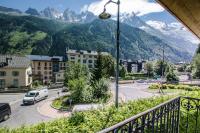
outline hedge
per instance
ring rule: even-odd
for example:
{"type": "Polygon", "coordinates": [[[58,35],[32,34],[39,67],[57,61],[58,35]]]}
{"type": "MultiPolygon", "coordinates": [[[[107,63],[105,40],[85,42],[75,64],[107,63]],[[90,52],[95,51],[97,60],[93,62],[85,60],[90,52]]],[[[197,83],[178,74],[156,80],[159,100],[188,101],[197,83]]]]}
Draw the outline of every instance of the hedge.
{"type": "MultiPolygon", "coordinates": [[[[163,84],[162,87],[162,89],[177,89],[189,91],[199,91],[200,89],[200,87],[196,86],[183,85],[179,84],[181,85],[167,84],[163,84]]],[[[157,84],[153,84],[149,86],[149,89],[158,89],[162,86],[158,84],[157,84]]]]}

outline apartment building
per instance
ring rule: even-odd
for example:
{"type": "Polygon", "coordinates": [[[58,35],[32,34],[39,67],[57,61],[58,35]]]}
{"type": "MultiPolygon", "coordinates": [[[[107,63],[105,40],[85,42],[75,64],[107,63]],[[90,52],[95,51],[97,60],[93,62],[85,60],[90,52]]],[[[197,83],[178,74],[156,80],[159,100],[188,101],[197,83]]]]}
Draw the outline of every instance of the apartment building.
{"type": "Polygon", "coordinates": [[[39,80],[43,82],[45,84],[47,84],[51,82],[55,82],[56,80],[56,74],[62,71],[63,73],[66,67],[66,63],[63,59],[63,57],[59,56],[51,56],[35,55],[27,55],[27,56],[31,61],[32,70],[33,74],[33,79],[35,80],[39,80]]]}
{"type": "Polygon", "coordinates": [[[31,87],[32,83],[32,74],[31,63],[29,59],[25,57],[20,56],[4,55],[0,55],[0,89],[13,88],[26,88],[31,87]]]}
{"type": "MultiPolygon", "coordinates": [[[[87,50],[89,51],[83,50],[77,50],[67,49],[66,51],[67,59],[68,61],[78,63],[84,64],[88,66],[88,68],[94,68],[95,66],[95,64],[97,60],[98,52],[94,51],[87,50]]],[[[102,55],[108,55],[108,53],[106,52],[101,52],[102,55]]]]}
{"type": "Polygon", "coordinates": [[[127,72],[131,73],[135,73],[142,72],[146,73],[145,66],[146,61],[142,61],[138,60],[137,61],[127,60],[120,60],[120,65],[122,65],[126,68],[127,72]]]}

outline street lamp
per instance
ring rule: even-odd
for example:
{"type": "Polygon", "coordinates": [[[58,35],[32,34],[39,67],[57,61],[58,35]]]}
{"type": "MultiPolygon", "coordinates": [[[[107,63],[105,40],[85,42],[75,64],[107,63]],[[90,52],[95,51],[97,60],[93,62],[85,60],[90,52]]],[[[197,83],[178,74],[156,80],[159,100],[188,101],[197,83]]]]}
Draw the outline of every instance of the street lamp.
{"type": "Polygon", "coordinates": [[[115,106],[118,107],[118,97],[119,83],[118,85],[119,81],[119,42],[120,32],[120,28],[119,24],[120,24],[119,20],[120,14],[120,0],[117,1],[117,2],[110,0],[104,5],[104,10],[99,16],[100,19],[109,19],[111,16],[111,14],[107,13],[106,10],[106,6],[111,3],[113,3],[117,5],[118,6],[117,15],[117,31],[116,44],[117,50],[116,48],[117,53],[117,57],[116,70],[116,91],[115,102],[115,106]]]}

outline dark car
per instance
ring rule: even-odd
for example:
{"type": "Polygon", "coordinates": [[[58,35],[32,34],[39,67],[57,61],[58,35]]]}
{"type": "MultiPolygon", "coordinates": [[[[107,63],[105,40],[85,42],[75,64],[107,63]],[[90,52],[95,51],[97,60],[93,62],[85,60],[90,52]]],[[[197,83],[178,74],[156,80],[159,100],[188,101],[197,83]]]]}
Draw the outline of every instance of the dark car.
{"type": "Polygon", "coordinates": [[[11,109],[9,104],[7,103],[0,103],[0,121],[4,121],[8,119],[11,114],[11,109]]]}

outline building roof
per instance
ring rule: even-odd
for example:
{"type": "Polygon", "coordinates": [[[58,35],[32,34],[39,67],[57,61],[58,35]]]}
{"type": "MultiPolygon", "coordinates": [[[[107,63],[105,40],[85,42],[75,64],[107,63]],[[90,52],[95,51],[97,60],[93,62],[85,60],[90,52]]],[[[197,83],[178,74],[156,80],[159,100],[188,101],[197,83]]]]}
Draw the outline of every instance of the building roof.
{"type": "Polygon", "coordinates": [[[159,3],[171,13],[175,16],[185,25],[198,37],[200,38],[200,0],[157,0],[159,3]]]}
{"type": "Polygon", "coordinates": [[[25,68],[29,67],[31,62],[30,61],[27,57],[22,56],[6,55],[0,55],[0,68],[25,68]]]}
{"type": "Polygon", "coordinates": [[[27,55],[26,57],[33,61],[53,61],[54,60],[59,61],[63,61],[63,57],[61,56],[51,56],[37,55],[27,55]]]}
{"type": "MultiPolygon", "coordinates": [[[[90,55],[98,55],[98,52],[97,51],[85,50],[77,50],[69,49],[65,51],[67,52],[65,53],[70,54],[77,54],[90,55]]],[[[102,55],[108,55],[108,52],[101,52],[102,55]]]]}

